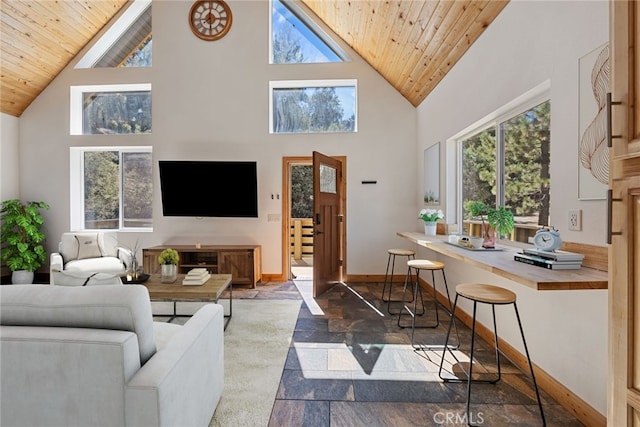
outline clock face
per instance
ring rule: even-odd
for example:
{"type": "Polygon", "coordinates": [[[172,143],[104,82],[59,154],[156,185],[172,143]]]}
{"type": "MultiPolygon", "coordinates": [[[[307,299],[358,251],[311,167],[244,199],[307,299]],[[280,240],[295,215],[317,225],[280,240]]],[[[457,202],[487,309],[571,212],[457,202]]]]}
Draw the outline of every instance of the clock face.
{"type": "Polygon", "coordinates": [[[230,8],[223,0],[201,0],[195,2],[191,8],[189,16],[189,22],[193,33],[198,37],[204,40],[211,41],[219,39],[225,36],[231,27],[232,20],[232,16],[230,8]]]}
{"type": "Polygon", "coordinates": [[[549,251],[553,251],[557,249],[561,246],[562,242],[559,233],[554,231],[544,230],[539,230],[535,235],[533,241],[536,248],[543,250],[549,251]]]}

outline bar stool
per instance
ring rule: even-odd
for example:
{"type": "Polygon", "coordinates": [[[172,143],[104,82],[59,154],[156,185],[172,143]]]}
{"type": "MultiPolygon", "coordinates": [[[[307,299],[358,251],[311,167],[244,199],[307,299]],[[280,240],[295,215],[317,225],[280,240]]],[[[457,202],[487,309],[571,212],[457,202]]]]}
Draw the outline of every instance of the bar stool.
{"type": "MultiPolygon", "coordinates": [[[[444,263],[438,261],[424,260],[407,260],[408,271],[407,272],[407,281],[411,274],[411,269],[415,270],[416,279],[413,283],[413,311],[404,303],[402,308],[398,315],[398,327],[405,328],[411,327],[411,345],[416,349],[421,349],[426,346],[418,345],[414,345],[414,339],[415,329],[420,328],[437,328],[440,324],[439,319],[437,293],[435,279],[435,271],[441,271],[449,304],[449,308],[445,308],[454,323],[451,310],[452,306],[448,286],[444,269],[444,263]],[[436,319],[435,323],[430,325],[416,326],[416,316],[421,316],[426,312],[421,287],[419,281],[419,275],[421,270],[431,271],[432,278],[433,296],[436,319]],[[404,309],[408,312],[412,319],[411,325],[403,325],[401,320],[404,309]],[[421,313],[417,308],[418,295],[419,293],[421,304],[421,313]]],[[[405,296],[407,289],[406,283],[403,293],[402,301],[407,301],[405,296]]],[[[459,343],[459,337],[457,325],[455,327],[459,343]]]]}
{"type": "MultiPolygon", "coordinates": [[[[392,302],[403,302],[405,301],[391,299],[391,296],[393,284],[393,278],[395,262],[396,256],[407,256],[407,261],[411,259],[415,259],[415,251],[411,250],[403,249],[388,249],[388,259],[382,293],[382,301],[387,303],[387,310],[389,314],[398,314],[396,313],[392,313],[390,308],[392,302]],[[389,275],[389,267],[391,264],[391,272],[390,279],[388,285],[388,296],[385,300],[385,291],[387,287],[387,282],[389,275]]],[[[407,279],[405,276],[405,287],[406,289],[407,279]]]]}
{"type": "MultiPolygon", "coordinates": [[[[516,294],[509,290],[497,286],[486,284],[467,283],[456,286],[456,295],[453,307],[453,315],[457,307],[458,298],[462,297],[467,299],[473,301],[473,310],[471,340],[471,347],[469,359],[469,372],[467,373],[467,403],[466,410],[467,420],[470,420],[470,408],[471,386],[471,382],[480,382],[495,383],[499,381],[501,377],[499,340],[498,337],[495,310],[495,305],[502,305],[513,304],[521,335],[530,371],[543,424],[544,427],[546,424],[539,392],[525,338],[516,302],[516,294]],[[482,380],[480,379],[472,380],[476,319],[477,303],[491,304],[493,319],[494,335],[495,339],[494,343],[497,363],[497,378],[482,380]]],[[[460,382],[465,380],[445,378],[442,375],[443,366],[446,354],[448,342],[451,330],[451,324],[450,322],[446,338],[439,370],[439,377],[446,382],[460,382]]],[[[452,351],[451,354],[458,364],[460,362],[452,351]]]]}

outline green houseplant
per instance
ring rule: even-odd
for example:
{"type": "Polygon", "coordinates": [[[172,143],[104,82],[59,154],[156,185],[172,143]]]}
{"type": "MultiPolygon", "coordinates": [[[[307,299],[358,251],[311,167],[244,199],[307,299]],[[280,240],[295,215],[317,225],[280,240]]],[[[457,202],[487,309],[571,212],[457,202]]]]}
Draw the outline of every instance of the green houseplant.
{"type": "Polygon", "coordinates": [[[515,226],[513,213],[502,205],[496,208],[491,208],[481,201],[468,201],[465,205],[465,207],[471,217],[479,217],[482,223],[482,236],[484,240],[483,247],[488,248],[495,247],[495,231],[500,236],[505,236],[510,235],[513,231],[515,226]]]}
{"type": "Polygon", "coordinates": [[[29,201],[24,203],[18,199],[2,201],[2,206],[0,210],[0,218],[2,222],[0,241],[2,249],[1,259],[12,272],[12,283],[33,283],[34,272],[46,261],[46,252],[43,245],[46,236],[42,231],[44,220],[40,210],[49,210],[49,205],[41,201],[29,201]]]}
{"type": "Polygon", "coordinates": [[[161,267],[161,283],[173,283],[177,278],[177,265],[179,261],[179,255],[177,251],[171,248],[167,248],[162,251],[158,257],[158,262],[161,267]]]}

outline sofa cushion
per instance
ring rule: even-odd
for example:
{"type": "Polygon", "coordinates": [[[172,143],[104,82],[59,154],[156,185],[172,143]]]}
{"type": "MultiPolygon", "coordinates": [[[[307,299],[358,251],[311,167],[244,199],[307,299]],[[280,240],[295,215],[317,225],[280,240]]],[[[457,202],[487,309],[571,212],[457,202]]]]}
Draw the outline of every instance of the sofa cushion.
{"type": "Polygon", "coordinates": [[[48,326],[121,330],[135,332],[138,341],[140,354],[140,363],[144,364],[156,351],[152,314],[148,290],[143,285],[111,286],[90,286],[10,285],[0,287],[0,324],[19,326],[48,326]]]}
{"type": "Polygon", "coordinates": [[[63,269],[70,272],[81,273],[107,273],[115,275],[123,275],[126,271],[124,264],[119,258],[113,257],[101,257],[99,258],[95,258],[79,260],[73,260],[66,263],[63,269]]]}
{"type": "Polygon", "coordinates": [[[98,244],[97,233],[94,234],[86,235],[75,235],[78,245],[78,253],[76,259],[80,260],[90,258],[95,258],[103,256],[98,244]]]}
{"type": "Polygon", "coordinates": [[[106,285],[121,285],[122,283],[120,276],[107,273],[83,273],[64,270],[62,271],[53,272],[53,279],[52,283],[56,285],[67,286],[83,286],[106,285]]]}
{"type": "Polygon", "coordinates": [[[117,257],[117,236],[115,232],[111,231],[102,231],[100,232],[67,232],[62,234],[61,240],[59,246],[59,251],[62,255],[65,263],[78,258],[79,251],[78,238],[76,237],[84,237],[95,238],[102,257],[103,256],[108,256],[117,257]]]}

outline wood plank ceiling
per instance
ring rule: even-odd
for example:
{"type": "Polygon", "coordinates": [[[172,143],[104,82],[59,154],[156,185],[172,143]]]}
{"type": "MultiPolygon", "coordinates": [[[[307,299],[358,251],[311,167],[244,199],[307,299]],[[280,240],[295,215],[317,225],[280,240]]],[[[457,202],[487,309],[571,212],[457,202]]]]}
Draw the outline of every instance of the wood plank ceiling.
{"type": "MultiPolygon", "coordinates": [[[[308,7],[415,106],[419,105],[507,4],[509,0],[394,0],[302,0],[308,7]]],[[[0,8],[0,112],[18,117],[40,93],[74,57],[127,2],[127,0],[74,0],[52,1],[22,0],[2,0],[0,8]]]]}

